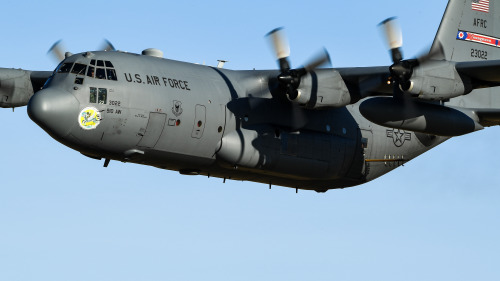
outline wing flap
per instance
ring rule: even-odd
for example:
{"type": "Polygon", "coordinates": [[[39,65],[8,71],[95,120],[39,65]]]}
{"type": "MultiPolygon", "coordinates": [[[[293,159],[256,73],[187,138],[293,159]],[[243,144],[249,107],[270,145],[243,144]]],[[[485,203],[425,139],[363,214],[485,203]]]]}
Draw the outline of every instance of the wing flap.
{"type": "Polygon", "coordinates": [[[473,79],[475,83],[479,82],[486,83],[485,87],[500,86],[500,60],[492,60],[490,61],[481,61],[463,62],[459,62],[455,64],[456,69],[460,74],[465,75],[473,79]]]}
{"type": "Polygon", "coordinates": [[[495,126],[500,125],[500,109],[474,109],[475,114],[479,117],[479,122],[482,126],[487,127],[495,126]]]}

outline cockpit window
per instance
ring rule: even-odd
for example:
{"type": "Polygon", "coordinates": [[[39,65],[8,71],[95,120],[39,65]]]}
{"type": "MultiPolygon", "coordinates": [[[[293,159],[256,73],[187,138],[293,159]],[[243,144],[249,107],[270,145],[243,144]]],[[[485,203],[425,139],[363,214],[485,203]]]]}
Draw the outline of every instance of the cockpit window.
{"type": "Polygon", "coordinates": [[[58,73],[69,73],[73,65],[73,63],[65,63],[59,68],[58,73]]]}
{"type": "Polygon", "coordinates": [[[93,66],[89,66],[87,73],[87,76],[90,77],[94,77],[95,68],[93,66]]]}
{"type": "Polygon", "coordinates": [[[97,68],[96,71],[95,78],[100,79],[106,79],[105,69],[103,68],[97,68]]]}
{"type": "Polygon", "coordinates": [[[77,63],[75,63],[71,72],[71,73],[76,74],[85,75],[86,68],[87,66],[83,64],[77,63]]]}
{"type": "Polygon", "coordinates": [[[116,73],[114,69],[109,69],[109,68],[106,70],[107,74],[107,79],[110,80],[115,80],[115,81],[117,80],[116,73]]]}
{"type": "Polygon", "coordinates": [[[80,74],[85,76],[85,69],[86,71],[86,75],[89,77],[106,80],[118,81],[117,80],[116,70],[113,68],[113,64],[109,61],[99,60],[92,59],[89,66],[84,65],[76,63],[73,69],[72,73],[80,74]],[[99,66],[101,67],[94,67],[94,65],[99,66]]]}
{"type": "Polygon", "coordinates": [[[51,83],[51,80],[52,82],[54,76],[58,71],[62,65],[62,62],[60,62],[57,67],[56,67],[52,73],[52,75],[47,79],[42,88],[44,89],[48,87],[51,83]]]}

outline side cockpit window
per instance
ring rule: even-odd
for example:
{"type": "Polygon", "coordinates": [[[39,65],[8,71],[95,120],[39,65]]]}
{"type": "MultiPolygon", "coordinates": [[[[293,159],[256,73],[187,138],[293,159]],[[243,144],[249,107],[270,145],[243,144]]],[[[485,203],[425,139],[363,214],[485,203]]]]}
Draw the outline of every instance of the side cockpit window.
{"type": "Polygon", "coordinates": [[[58,73],[69,73],[73,65],[72,61],[71,63],[67,63],[61,64],[63,65],[59,68],[58,73]]]}
{"type": "Polygon", "coordinates": [[[51,84],[51,80],[52,82],[54,76],[59,70],[62,66],[63,63],[62,62],[58,64],[58,65],[53,72],[51,76],[47,79],[42,88],[44,89],[48,87],[51,84]]]}
{"type": "Polygon", "coordinates": [[[77,63],[75,63],[71,71],[71,73],[75,74],[84,75],[85,75],[86,70],[87,66],[83,64],[77,63]]]}

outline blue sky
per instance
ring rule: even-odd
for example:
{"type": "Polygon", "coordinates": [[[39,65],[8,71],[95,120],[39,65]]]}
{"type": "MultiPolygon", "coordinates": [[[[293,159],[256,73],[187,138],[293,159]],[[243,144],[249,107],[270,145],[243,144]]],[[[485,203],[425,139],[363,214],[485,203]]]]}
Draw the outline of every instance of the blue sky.
{"type": "MultiPolygon", "coordinates": [[[[493,128],[451,140],[387,175],[362,186],[320,194],[278,187],[269,190],[266,185],[186,176],[149,167],[113,162],[105,169],[100,161],[89,159],[61,145],[30,121],[24,107],[14,111],[0,108],[2,154],[0,164],[0,280],[408,280],[500,280],[500,240],[500,177],[498,161],[500,130],[493,128]]],[[[166,58],[215,65],[217,59],[228,59],[227,69],[274,69],[276,63],[263,37],[271,29],[284,25],[291,43],[292,65],[299,66],[323,46],[330,52],[334,67],[386,65],[391,62],[376,25],[387,17],[398,16],[403,29],[406,58],[430,47],[446,5],[444,0],[403,1],[399,0],[319,1],[217,1],[87,1],[83,2],[21,1],[2,6],[2,40],[0,56],[0,66],[36,70],[52,70],[56,64],[45,52],[60,38],[71,52],[97,49],[105,37],[121,50],[136,52],[152,47],[163,49],[166,58]]]]}

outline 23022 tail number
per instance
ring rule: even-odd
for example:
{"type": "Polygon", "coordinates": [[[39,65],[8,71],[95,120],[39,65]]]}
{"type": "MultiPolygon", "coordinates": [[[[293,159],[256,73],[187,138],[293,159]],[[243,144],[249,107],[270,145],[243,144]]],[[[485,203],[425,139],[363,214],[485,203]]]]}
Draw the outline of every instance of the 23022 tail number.
{"type": "Polygon", "coordinates": [[[471,49],[471,57],[473,58],[477,58],[485,60],[487,60],[488,52],[486,51],[475,49],[471,49]]]}

